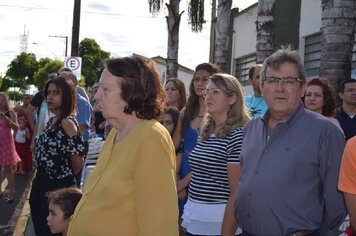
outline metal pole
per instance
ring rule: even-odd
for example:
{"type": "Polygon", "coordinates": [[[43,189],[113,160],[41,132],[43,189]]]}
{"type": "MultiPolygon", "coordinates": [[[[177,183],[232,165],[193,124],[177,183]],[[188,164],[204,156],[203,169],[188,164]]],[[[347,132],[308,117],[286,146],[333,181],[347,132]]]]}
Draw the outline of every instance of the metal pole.
{"type": "Polygon", "coordinates": [[[65,50],[65,57],[67,57],[67,53],[68,43],[68,36],[65,36],[65,41],[66,45],[65,50]]]}
{"type": "Polygon", "coordinates": [[[80,20],[80,15],[81,1],[79,0],[74,0],[73,20],[72,32],[71,51],[71,56],[78,56],[79,54],[79,38],[80,20]]]}
{"type": "Polygon", "coordinates": [[[65,51],[64,56],[67,57],[67,53],[68,43],[68,36],[56,35],[49,35],[49,37],[62,38],[66,39],[65,40],[65,51]]]}

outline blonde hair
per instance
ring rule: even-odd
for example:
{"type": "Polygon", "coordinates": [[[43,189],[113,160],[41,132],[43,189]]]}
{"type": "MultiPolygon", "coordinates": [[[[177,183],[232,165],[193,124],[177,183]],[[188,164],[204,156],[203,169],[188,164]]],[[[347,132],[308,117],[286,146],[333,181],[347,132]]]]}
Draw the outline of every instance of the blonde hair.
{"type": "Polygon", "coordinates": [[[4,97],[6,105],[6,111],[9,111],[10,109],[9,103],[9,99],[8,95],[4,92],[0,92],[0,96],[4,97]]]}
{"type": "MultiPolygon", "coordinates": [[[[233,76],[228,74],[221,73],[217,73],[210,77],[210,82],[214,83],[226,96],[230,97],[236,95],[237,99],[235,103],[231,105],[227,113],[227,118],[223,126],[218,129],[216,135],[219,138],[226,138],[232,131],[238,127],[244,126],[249,122],[250,118],[244,103],[243,90],[241,85],[237,79],[233,76]]],[[[213,132],[216,125],[215,122],[210,114],[208,114],[203,118],[200,136],[200,141],[204,141],[208,139],[213,132]]]]}

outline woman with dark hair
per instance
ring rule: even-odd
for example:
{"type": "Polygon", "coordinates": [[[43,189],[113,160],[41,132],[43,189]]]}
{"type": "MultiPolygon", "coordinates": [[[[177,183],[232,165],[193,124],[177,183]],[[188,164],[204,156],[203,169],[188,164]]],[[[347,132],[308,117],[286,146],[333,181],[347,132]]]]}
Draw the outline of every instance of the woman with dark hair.
{"type": "Polygon", "coordinates": [[[164,127],[168,130],[171,136],[173,135],[177,126],[179,117],[179,110],[175,107],[169,107],[165,108],[163,113],[161,122],[164,127]]]}
{"type": "Polygon", "coordinates": [[[186,106],[182,109],[176,130],[174,134],[173,139],[176,149],[180,146],[182,141],[184,142],[184,146],[182,160],[177,160],[177,163],[181,163],[181,165],[176,167],[180,178],[177,183],[177,187],[179,202],[179,212],[181,217],[183,211],[183,207],[187,198],[187,192],[190,179],[190,172],[191,172],[188,161],[189,154],[196,144],[198,137],[202,119],[204,118],[206,111],[203,94],[205,90],[211,75],[221,71],[215,64],[207,63],[201,63],[195,69],[195,71],[189,87],[189,92],[190,92],[186,106]]]}
{"type": "Polygon", "coordinates": [[[154,61],[137,56],[132,56],[107,60],[99,82],[99,87],[95,96],[100,110],[105,118],[113,127],[108,135],[98,159],[97,165],[89,177],[84,187],[84,194],[75,211],[67,235],[128,235],[137,235],[174,236],[178,235],[178,228],[177,219],[178,215],[175,179],[175,154],[174,147],[169,133],[157,120],[161,116],[165,102],[165,94],[164,89],[160,82],[160,75],[154,61]]]}
{"type": "Polygon", "coordinates": [[[177,78],[171,78],[169,79],[168,79],[165,85],[165,88],[167,97],[166,102],[168,107],[169,106],[176,107],[179,111],[185,106],[186,102],[186,94],[184,82],[177,78]]]}
{"type": "Polygon", "coordinates": [[[46,219],[49,213],[46,198],[46,192],[57,189],[76,185],[75,176],[80,170],[83,164],[84,142],[79,130],[78,124],[75,118],[75,86],[71,80],[59,77],[51,78],[46,84],[45,89],[45,98],[49,108],[55,115],[48,122],[45,129],[36,141],[36,150],[34,164],[37,170],[36,175],[33,181],[30,197],[30,205],[32,218],[36,235],[51,235],[46,219]]]}
{"type": "Polygon", "coordinates": [[[336,93],[334,89],[327,79],[321,77],[319,78],[315,78],[311,80],[307,83],[307,87],[305,95],[303,99],[305,107],[310,110],[320,114],[327,117],[343,132],[341,127],[337,119],[335,118],[337,105],[336,93]]]}

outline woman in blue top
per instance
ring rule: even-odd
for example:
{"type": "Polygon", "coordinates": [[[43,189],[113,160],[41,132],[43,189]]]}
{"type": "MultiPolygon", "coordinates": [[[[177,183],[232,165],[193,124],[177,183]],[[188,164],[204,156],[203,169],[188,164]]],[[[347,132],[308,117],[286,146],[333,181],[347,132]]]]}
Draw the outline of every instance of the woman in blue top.
{"type": "Polygon", "coordinates": [[[75,116],[75,87],[72,81],[59,77],[55,77],[47,82],[45,89],[45,98],[48,105],[48,109],[52,110],[55,116],[49,120],[44,131],[36,141],[36,150],[34,164],[37,170],[36,175],[33,181],[30,197],[30,209],[36,235],[46,236],[47,235],[52,235],[47,224],[48,208],[46,197],[47,192],[60,188],[75,186],[75,179],[74,175],[79,172],[83,164],[84,142],[80,134],[78,125],[75,116]]]}
{"type": "MultiPolygon", "coordinates": [[[[181,216],[183,212],[183,207],[187,198],[187,192],[190,179],[190,172],[191,172],[188,161],[189,154],[196,144],[201,123],[202,120],[205,115],[206,111],[203,94],[206,88],[210,76],[215,73],[220,72],[220,70],[216,65],[209,63],[203,63],[196,66],[193,78],[189,86],[189,97],[186,106],[182,109],[176,130],[173,136],[173,141],[176,148],[178,148],[182,141],[184,142],[184,148],[181,162],[181,166],[177,166],[177,171],[180,179],[177,182],[177,189],[179,201],[179,215],[181,216]]],[[[180,164],[180,159],[176,161],[180,164]]]]}

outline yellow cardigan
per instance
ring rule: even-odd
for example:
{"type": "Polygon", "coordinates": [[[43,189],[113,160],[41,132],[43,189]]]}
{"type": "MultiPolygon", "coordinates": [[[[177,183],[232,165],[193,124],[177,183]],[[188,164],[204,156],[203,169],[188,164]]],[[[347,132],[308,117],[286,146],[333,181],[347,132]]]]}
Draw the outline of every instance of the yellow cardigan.
{"type": "Polygon", "coordinates": [[[175,152],[171,137],[164,127],[154,120],[145,120],[131,130],[129,134],[120,142],[114,145],[116,129],[111,130],[100,154],[97,165],[85,185],[83,196],[72,217],[68,231],[68,235],[75,236],[101,235],[106,236],[137,236],[178,236],[178,218],[177,195],[175,181],[175,152]]]}

